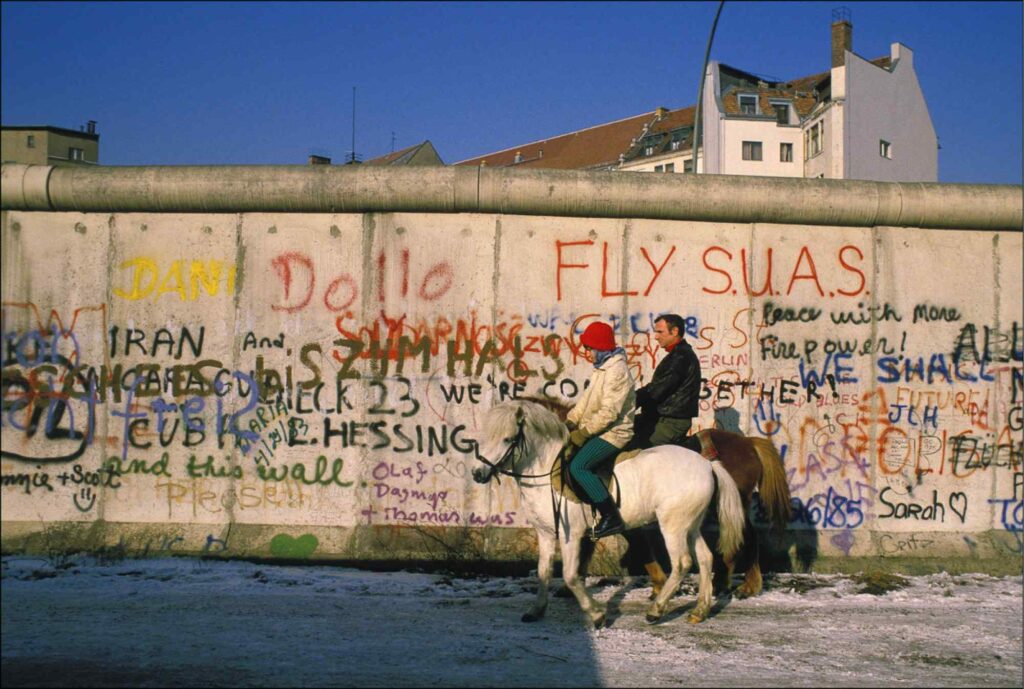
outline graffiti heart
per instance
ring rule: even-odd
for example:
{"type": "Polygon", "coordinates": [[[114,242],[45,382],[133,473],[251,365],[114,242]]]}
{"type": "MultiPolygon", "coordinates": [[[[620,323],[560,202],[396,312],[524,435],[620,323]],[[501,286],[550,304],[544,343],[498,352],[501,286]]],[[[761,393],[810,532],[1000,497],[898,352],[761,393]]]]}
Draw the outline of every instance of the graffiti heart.
{"type": "Polygon", "coordinates": [[[948,500],[950,508],[956,515],[960,517],[962,523],[966,522],[967,500],[967,495],[962,492],[954,492],[949,495],[948,500]]]}
{"type": "Polygon", "coordinates": [[[305,534],[296,538],[286,534],[277,534],[270,541],[270,553],[276,557],[303,559],[310,557],[319,545],[318,539],[313,534],[305,534]]]}

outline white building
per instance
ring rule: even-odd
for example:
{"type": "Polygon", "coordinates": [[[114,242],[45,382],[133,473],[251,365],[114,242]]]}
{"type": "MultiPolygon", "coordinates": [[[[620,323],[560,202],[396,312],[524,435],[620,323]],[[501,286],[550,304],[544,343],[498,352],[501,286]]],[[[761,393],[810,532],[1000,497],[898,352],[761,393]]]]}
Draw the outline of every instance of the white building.
{"type": "Polygon", "coordinates": [[[710,173],[890,181],[935,182],[938,178],[938,140],[913,66],[913,51],[899,43],[892,43],[889,56],[868,61],[852,52],[852,26],[847,19],[832,23],[832,67],[830,72],[786,83],[768,83],[718,63],[709,64],[705,85],[702,134],[706,163],[704,170],[710,173]]]}
{"type": "MultiPolygon", "coordinates": [[[[852,26],[847,17],[836,17],[832,24],[832,70],[785,82],[767,81],[757,75],[716,62],[709,63],[702,100],[701,141],[697,164],[698,171],[718,174],[937,182],[937,138],[914,68],[912,50],[898,43],[892,44],[890,55],[868,61],[852,52],[852,26]]],[[[461,161],[454,164],[685,173],[693,170],[693,138],[695,106],[672,111],[666,108],[461,161]]]]}

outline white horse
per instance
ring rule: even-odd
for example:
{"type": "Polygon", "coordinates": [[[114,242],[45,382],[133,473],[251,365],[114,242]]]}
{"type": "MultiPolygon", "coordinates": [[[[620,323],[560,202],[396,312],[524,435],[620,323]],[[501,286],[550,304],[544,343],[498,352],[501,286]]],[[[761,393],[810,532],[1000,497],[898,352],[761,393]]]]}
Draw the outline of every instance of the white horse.
{"type": "MultiPolygon", "coordinates": [[[[700,534],[700,527],[718,489],[719,551],[730,560],[743,543],[744,513],[736,484],[719,461],[710,462],[695,452],[677,446],[663,445],[648,449],[615,467],[615,478],[621,498],[620,514],[629,529],[658,521],[671,561],[671,575],[647,612],[647,622],[659,621],[692,563],[695,552],[699,570],[698,604],[687,618],[690,623],[706,620],[712,606],[712,553],[700,534]]],[[[605,623],[606,607],[592,598],[578,575],[581,540],[587,533],[589,507],[575,502],[553,500],[550,476],[551,468],[567,437],[567,429],[557,415],[535,402],[516,400],[493,406],[485,416],[478,458],[487,465],[473,470],[474,481],[485,484],[498,473],[513,477],[519,487],[528,521],[538,534],[538,590],[536,601],[522,621],[537,621],[546,611],[556,540],[561,547],[564,581],[596,629],[605,623]]]]}

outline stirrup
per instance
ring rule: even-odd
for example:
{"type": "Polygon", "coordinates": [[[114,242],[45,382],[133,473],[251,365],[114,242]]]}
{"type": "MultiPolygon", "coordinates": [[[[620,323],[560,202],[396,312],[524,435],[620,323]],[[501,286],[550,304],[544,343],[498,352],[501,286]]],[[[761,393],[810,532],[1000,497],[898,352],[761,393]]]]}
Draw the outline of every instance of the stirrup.
{"type": "Polygon", "coordinates": [[[591,531],[590,537],[594,542],[605,537],[620,534],[626,532],[626,527],[620,516],[618,517],[611,516],[608,518],[603,518],[591,531]]]}

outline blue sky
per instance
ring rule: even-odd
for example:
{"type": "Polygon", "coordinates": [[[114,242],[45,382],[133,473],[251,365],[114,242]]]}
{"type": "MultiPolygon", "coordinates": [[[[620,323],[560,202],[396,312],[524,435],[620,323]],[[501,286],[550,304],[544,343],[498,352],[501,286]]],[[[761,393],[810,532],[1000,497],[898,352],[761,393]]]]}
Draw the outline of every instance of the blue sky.
{"type": "MultiPolygon", "coordinates": [[[[44,3],[2,2],[2,96],[0,118],[5,125],[52,125],[76,129],[90,119],[98,120],[103,164],[301,164],[312,151],[342,160],[351,149],[353,86],[356,90],[356,151],[369,159],[398,149],[430,139],[446,163],[669,106],[673,109],[694,104],[705,47],[717,2],[461,3],[44,3]]],[[[1022,183],[1022,2],[846,2],[851,11],[854,52],[868,59],[888,54],[891,42],[899,41],[914,50],[916,68],[940,142],[939,177],[942,182],[1022,183]]],[[[829,68],[831,12],[840,2],[725,2],[711,58],[755,73],[785,80],[825,71],[829,68]]]]}

